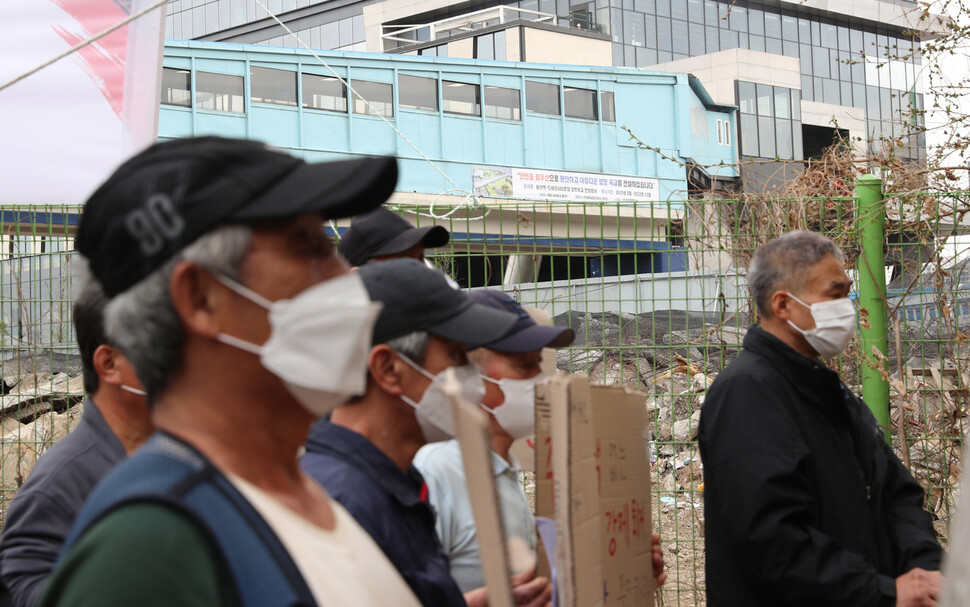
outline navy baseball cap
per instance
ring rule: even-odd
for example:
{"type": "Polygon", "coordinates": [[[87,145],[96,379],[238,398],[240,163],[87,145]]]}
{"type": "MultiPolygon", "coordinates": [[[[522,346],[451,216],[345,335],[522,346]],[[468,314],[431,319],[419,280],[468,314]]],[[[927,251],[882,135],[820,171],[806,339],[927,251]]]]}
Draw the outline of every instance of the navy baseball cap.
{"type": "Polygon", "coordinates": [[[469,343],[469,350],[479,347],[483,347],[501,352],[511,353],[534,352],[546,347],[558,348],[570,345],[575,337],[574,331],[568,327],[545,326],[537,324],[518,302],[504,292],[492,289],[470,291],[469,298],[479,304],[493,309],[506,311],[516,315],[516,321],[509,331],[496,340],[469,343]]]}
{"type": "Polygon", "coordinates": [[[392,255],[404,252],[421,242],[425,248],[435,248],[447,244],[449,240],[449,231],[443,227],[435,225],[422,227],[415,227],[406,220],[390,210],[381,207],[356,217],[338,242],[338,250],[352,266],[361,266],[375,257],[392,255]]]}
{"type": "Polygon", "coordinates": [[[517,317],[512,313],[476,303],[464,293],[451,287],[442,272],[429,268],[419,261],[409,258],[398,258],[361,266],[358,273],[372,301],[384,304],[373,331],[373,344],[380,344],[416,331],[424,331],[443,338],[467,344],[499,339],[516,323],[517,317]]]}
{"type": "Polygon", "coordinates": [[[82,214],[74,248],[88,260],[92,273],[102,285],[107,296],[112,297],[138,283],[201,236],[222,225],[288,218],[308,213],[320,213],[329,219],[364,213],[382,204],[393,193],[398,174],[394,157],[371,157],[312,164],[259,142],[212,137],[178,139],[152,145],[122,164],[88,199],[82,214]]]}

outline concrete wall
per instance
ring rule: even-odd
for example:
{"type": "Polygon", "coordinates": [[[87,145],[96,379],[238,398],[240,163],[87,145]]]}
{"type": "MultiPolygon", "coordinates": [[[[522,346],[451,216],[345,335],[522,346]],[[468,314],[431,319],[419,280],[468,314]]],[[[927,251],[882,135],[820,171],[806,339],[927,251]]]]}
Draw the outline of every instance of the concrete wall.
{"type": "Polygon", "coordinates": [[[542,63],[605,66],[612,65],[612,45],[610,41],[584,37],[538,29],[525,26],[525,57],[528,62],[542,63]]]}
{"type": "Polygon", "coordinates": [[[731,105],[735,105],[735,81],[738,80],[773,85],[793,89],[801,89],[800,59],[743,49],[734,49],[657,65],[651,68],[657,70],[692,74],[698,78],[716,103],[731,105]]]}

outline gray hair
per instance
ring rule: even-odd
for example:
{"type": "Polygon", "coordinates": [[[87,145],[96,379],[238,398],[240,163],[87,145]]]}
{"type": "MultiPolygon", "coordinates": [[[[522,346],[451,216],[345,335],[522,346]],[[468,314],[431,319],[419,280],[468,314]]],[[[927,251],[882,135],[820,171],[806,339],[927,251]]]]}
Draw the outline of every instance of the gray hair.
{"type": "Polygon", "coordinates": [[[417,364],[423,364],[430,339],[430,334],[426,331],[416,331],[384,342],[395,351],[407,357],[417,364]]]}
{"type": "Polygon", "coordinates": [[[845,258],[834,241],[824,235],[802,230],[788,233],[773,240],[760,248],[755,252],[748,269],[748,288],[755,301],[760,315],[765,318],[771,317],[771,295],[779,289],[800,290],[806,280],[810,268],[828,255],[834,256],[841,261],[845,258]]]}
{"type": "Polygon", "coordinates": [[[250,226],[233,225],[221,227],[201,237],[143,280],[111,300],[105,310],[105,330],[110,340],[119,347],[133,365],[147,393],[150,402],[165,391],[172,375],[181,363],[181,351],[184,339],[184,328],[171,300],[169,285],[172,272],[176,265],[183,261],[192,262],[215,274],[221,274],[238,281],[240,266],[251,242],[252,232],[250,226]]]}

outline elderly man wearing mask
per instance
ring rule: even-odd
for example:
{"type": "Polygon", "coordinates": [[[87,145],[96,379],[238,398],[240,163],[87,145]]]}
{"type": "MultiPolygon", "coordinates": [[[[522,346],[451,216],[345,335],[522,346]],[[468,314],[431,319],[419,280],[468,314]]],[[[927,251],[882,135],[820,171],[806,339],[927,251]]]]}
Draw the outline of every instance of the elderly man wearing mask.
{"type": "MultiPolygon", "coordinates": [[[[427,502],[425,482],[411,462],[421,446],[453,438],[456,433],[449,401],[442,391],[446,370],[453,368],[466,401],[478,404],[486,392],[477,367],[469,361],[465,344],[496,339],[505,333],[518,318],[508,312],[481,305],[449,285],[445,275],[411,259],[394,259],[362,266],[358,272],[372,299],[383,306],[374,331],[373,347],[370,352],[367,389],[363,396],[335,409],[330,421],[319,421],[312,430],[301,465],[367,529],[402,574],[425,607],[464,606],[465,598],[449,572],[448,560],[434,531],[435,511],[427,502]]],[[[522,605],[543,605],[549,600],[547,580],[518,575],[513,581],[516,600],[522,605]]]]}
{"type": "Polygon", "coordinates": [[[745,336],[742,353],[718,376],[709,391],[700,415],[699,444],[704,466],[705,531],[708,605],[814,605],[863,607],[935,605],[942,579],[938,570],[942,554],[929,513],[922,508],[924,492],[889,447],[868,408],[821,360],[840,355],[857,329],[857,317],[841,252],[834,242],[821,234],[798,231],[779,237],[756,251],[748,271],[748,284],[760,318],[745,336]]]}
{"type": "MultiPolygon", "coordinates": [[[[487,390],[481,406],[488,413],[492,443],[492,463],[506,530],[513,555],[525,555],[528,568],[533,566],[537,543],[535,524],[521,481],[521,469],[511,452],[514,441],[535,435],[535,384],[544,377],[540,366],[543,349],[570,346],[575,336],[571,328],[539,325],[511,296],[496,290],[479,290],[470,293],[470,298],[483,306],[512,313],[518,320],[501,338],[471,344],[469,356],[479,366],[487,390]]],[[[430,500],[438,510],[437,530],[449,557],[452,574],[463,589],[470,605],[485,604],[478,596],[483,577],[476,530],[459,446],[455,440],[423,447],[415,461],[428,483],[430,500]]],[[[658,537],[654,536],[653,564],[656,585],[662,584],[665,578],[658,537]]]]}
{"type": "Polygon", "coordinates": [[[110,299],[105,315],[107,335],[130,359],[146,390],[157,432],[140,450],[103,479],[80,514],[40,605],[161,606],[417,606],[409,587],[366,532],[299,467],[297,456],[314,421],[364,389],[372,327],[379,309],[324,233],[324,220],[368,211],[392,193],[397,173],[393,158],[369,158],[313,165],[258,143],[209,137],[158,143],[125,163],[87,200],[75,245],[110,299]]]}

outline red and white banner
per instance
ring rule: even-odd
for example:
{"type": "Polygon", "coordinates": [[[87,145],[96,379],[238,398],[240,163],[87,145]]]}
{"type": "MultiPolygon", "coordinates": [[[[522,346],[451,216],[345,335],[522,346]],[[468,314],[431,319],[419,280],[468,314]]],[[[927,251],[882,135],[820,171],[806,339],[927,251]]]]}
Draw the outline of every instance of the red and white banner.
{"type": "MultiPolygon", "coordinates": [[[[164,4],[124,26],[5,89],[0,90],[0,205],[82,203],[121,161],[156,140],[163,36],[164,4]]],[[[0,3],[0,86],[155,4],[158,0],[9,0],[0,3]]]]}

